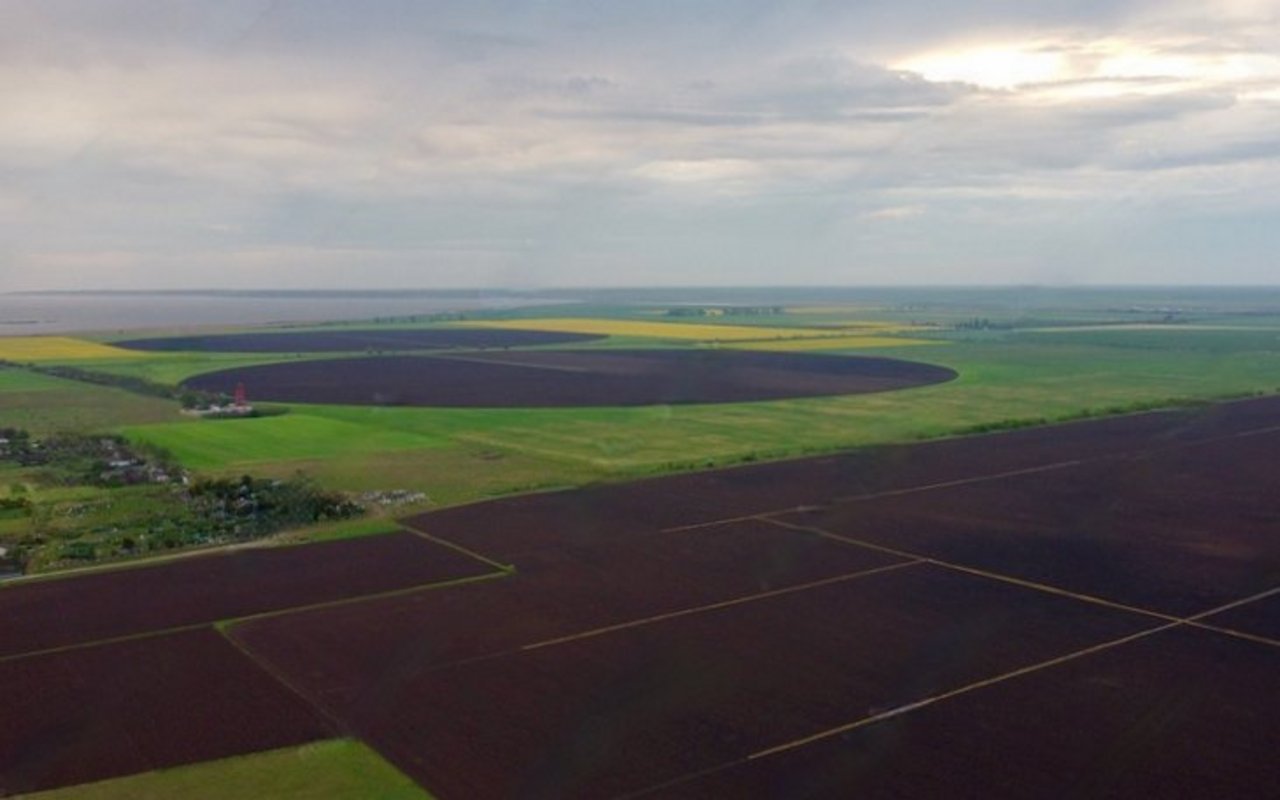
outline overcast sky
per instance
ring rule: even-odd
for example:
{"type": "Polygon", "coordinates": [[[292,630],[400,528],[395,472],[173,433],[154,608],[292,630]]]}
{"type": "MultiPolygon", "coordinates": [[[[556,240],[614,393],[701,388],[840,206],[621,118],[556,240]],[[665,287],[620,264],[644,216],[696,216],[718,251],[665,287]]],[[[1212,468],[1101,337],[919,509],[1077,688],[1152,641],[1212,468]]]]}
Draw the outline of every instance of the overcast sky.
{"type": "Polygon", "coordinates": [[[37,288],[508,287],[722,284],[1278,283],[1280,267],[1280,0],[1037,0],[837,0],[802,2],[779,0],[457,0],[280,0],[0,0],[0,291],[37,288]]]}

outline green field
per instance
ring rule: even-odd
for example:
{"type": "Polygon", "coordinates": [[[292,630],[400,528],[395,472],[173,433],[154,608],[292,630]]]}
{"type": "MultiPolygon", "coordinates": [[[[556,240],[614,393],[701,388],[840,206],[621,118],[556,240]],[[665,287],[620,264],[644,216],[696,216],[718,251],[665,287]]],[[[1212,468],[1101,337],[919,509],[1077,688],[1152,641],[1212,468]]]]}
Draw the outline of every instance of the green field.
{"type": "Polygon", "coordinates": [[[1167,326],[1122,328],[1112,327],[1096,327],[1061,330],[1030,331],[1019,333],[1015,339],[1031,344],[1080,346],[1085,345],[1106,348],[1133,349],[1152,351],[1183,351],[1224,354],[1254,351],[1265,352],[1280,352],[1280,328],[1167,326]]]}
{"type": "MultiPolygon", "coordinates": [[[[1280,336],[1275,317],[1244,306],[1247,294],[1205,294],[1196,313],[1165,310],[1169,297],[1120,292],[938,290],[914,293],[910,303],[787,306],[788,313],[674,318],[687,323],[776,326],[914,324],[928,327],[921,335],[946,340],[946,346],[836,350],[923,360],[952,367],[961,377],[951,383],[892,393],[743,404],[571,409],[449,409],[292,405],[286,414],[247,419],[203,420],[177,415],[174,402],[7,369],[0,371],[0,412],[14,423],[40,431],[64,427],[118,430],[135,441],[163,448],[198,473],[230,475],[244,472],[284,478],[302,470],[326,487],[355,491],[409,489],[425,492],[436,506],[504,494],[953,434],[987,428],[1280,390],[1280,336]]],[[[234,366],[298,358],[295,354],[141,353],[135,359],[101,362],[90,368],[172,385],[194,374],[234,366]]],[[[665,321],[669,306],[605,302],[469,314],[468,319],[582,318],[665,321]]],[[[626,335],[589,343],[591,347],[695,346],[626,335]]],[[[749,295],[757,305],[771,305],[764,291],[749,295]]],[[[400,321],[392,327],[421,327],[433,323],[400,321]]]]}
{"type": "Polygon", "coordinates": [[[97,362],[58,362],[114,374],[134,376],[159,383],[175,384],[192,375],[223,369],[311,357],[312,358],[325,356],[299,356],[288,354],[271,355],[223,353],[168,353],[140,354],[138,358],[125,361],[97,362]]]}
{"type": "Polygon", "coordinates": [[[50,377],[11,367],[0,367],[0,427],[20,427],[38,435],[62,431],[88,432],[113,428],[125,425],[181,420],[176,403],[158,398],[141,396],[118,389],[50,377]]]}
{"type": "Polygon", "coordinates": [[[446,439],[429,433],[398,430],[354,420],[345,420],[300,411],[280,415],[235,419],[191,419],[173,423],[123,427],[121,431],[131,439],[165,449],[187,467],[196,470],[216,470],[274,461],[308,460],[356,456],[372,453],[388,453],[404,450],[423,450],[444,444],[446,439]]]}
{"type": "Polygon", "coordinates": [[[66,382],[22,369],[14,368],[0,368],[0,396],[15,393],[29,394],[45,391],[56,391],[65,387],[66,382]]]}
{"type": "Polygon", "coordinates": [[[571,409],[441,409],[297,405],[289,415],[245,420],[187,422],[125,427],[126,435],[168,449],[195,469],[229,472],[249,465],[281,475],[302,469],[330,487],[351,489],[414,488],[427,492],[436,502],[454,503],[503,493],[639,475],[938,436],[1017,421],[1062,419],[1161,403],[1276,391],[1280,386],[1280,351],[1252,350],[1224,353],[1208,350],[1130,348],[1088,344],[1037,344],[1019,336],[953,344],[943,348],[876,349],[874,353],[915,358],[953,367],[961,377],[950,383],[891,393],[743,404],[571,409]]]}
{"type": "Polygon", "coordinates": [[[431,800],[429,795],[365,745],[352,740],[335,740],[169,769],[22,796],[27,800],[230,800],[267,797],[273,800],[431,800]]]}
{"type": "MultiPolygon", "coordinates": [[[[397,530],[394,515],[511,494],[1061,420],[1280,391],[1280,315],[1260,312],[1242,295],[1196,312],[1166,313],[1158,296],[1146,301],[1127,293],[1088,295],[1070,292],[1011,304],[999,293],[938,292],[906,305],[822,306],[769,316],[696,318],[697,324],[783,326],[844,325],[867,321],[925,325],[916,335],[939,340],[936,346],[834,350],[927,361],[956,369],[956,381],[897,392],[757,403],[610,408],[487,409],[335,406],[292,403],[276,416],[214,420],[181,415],[175,401],[0,367],[0,425],[27,427],[37,434],[66,430],[119,432],[136,442],[165,449],[198,475],[292,477],[301,472],[328,488],[354,493],[405,489],[427,494],[427,501],[400,507],[376,507],[367,518],[288,531],[272,538],[278,544],[372,535],[397,530]]],[[[360,743],[336,741],[151,773],[35,795],[44,800],[113,800],[117,798],[422,798],[428,796],[360,743]]],[[[11,466],[0,471],[0,495],[30,496],[55,533],[65,524],[112,526],[158,503],[161,490],[150,486],[108,490],[41,483],[32,470],[11,466]]],[[[172,385],[196,373],[299,357],[295,355],[161,353],[83,365],[90,369],[172,385]]],[[[600,303],[479,314],[476,318],[580,317],[663,320],[663,305],[628,306],[600,303]]],[[[579,347],[697,347],[630,335],[588,343],[579,347]]],[[[15,512],[0,520],[0,534],[16,535],[35,518],[15,512]]]]}
{"type": "Polygon", "coordinates": [[[393,519],[386,517],[367,517],[294,530],[275,537],[275,544],[297,544],[359,538],[403,531],[403,527],[393,519]]]}

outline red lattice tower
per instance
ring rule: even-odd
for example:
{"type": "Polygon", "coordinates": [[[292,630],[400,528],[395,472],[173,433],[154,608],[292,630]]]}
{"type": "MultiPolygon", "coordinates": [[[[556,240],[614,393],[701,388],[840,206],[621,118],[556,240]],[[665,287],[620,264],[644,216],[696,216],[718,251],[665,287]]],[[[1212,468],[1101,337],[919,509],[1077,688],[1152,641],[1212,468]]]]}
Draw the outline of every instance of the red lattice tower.
{"type": "Polygon", "coordinates": [[[247,405],[247,401],[246,392],[244,384],[241,382],[236,384],[234,395],[234,405],[238,407],[242,407],[247,405]]]}

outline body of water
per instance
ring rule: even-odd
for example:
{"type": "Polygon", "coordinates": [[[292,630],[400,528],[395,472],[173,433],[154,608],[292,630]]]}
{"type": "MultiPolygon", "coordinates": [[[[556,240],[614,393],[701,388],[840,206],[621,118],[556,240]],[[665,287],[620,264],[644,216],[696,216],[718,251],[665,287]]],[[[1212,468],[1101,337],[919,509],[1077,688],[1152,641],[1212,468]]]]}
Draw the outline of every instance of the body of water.
{"type": "Polygon", "coordinates": [[[78,292],[22,293],[0,294],[0,336],[76,333],[112,333],[150,328],[170,329],[206,326],[237,326],[319,322],[433,314],[459,311],[508,308],[551,302],[546,297],[524,297],[517,294],[445,292],[418,292],[182,292],[102,293],[78,292]]]}

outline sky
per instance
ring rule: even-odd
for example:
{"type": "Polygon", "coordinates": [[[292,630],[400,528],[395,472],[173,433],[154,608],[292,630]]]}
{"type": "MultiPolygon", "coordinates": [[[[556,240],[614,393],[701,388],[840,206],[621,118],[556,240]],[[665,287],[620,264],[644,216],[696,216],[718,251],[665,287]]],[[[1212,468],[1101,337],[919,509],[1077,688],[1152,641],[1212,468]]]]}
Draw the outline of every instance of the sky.
{"type": "Polygon", "coordinates": [[[1037,0],[811,0],[689,0],[617,2],[578,0],[218,0],[0,0],[0,291],[47,289],[580,287],[665,285],[1280,284],[1280,0],[1037,0]]]}

